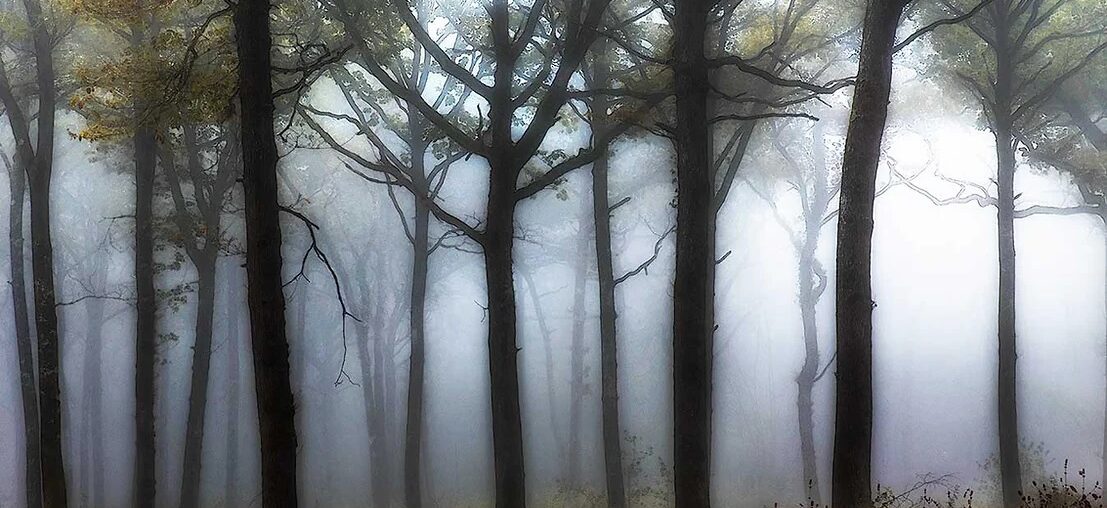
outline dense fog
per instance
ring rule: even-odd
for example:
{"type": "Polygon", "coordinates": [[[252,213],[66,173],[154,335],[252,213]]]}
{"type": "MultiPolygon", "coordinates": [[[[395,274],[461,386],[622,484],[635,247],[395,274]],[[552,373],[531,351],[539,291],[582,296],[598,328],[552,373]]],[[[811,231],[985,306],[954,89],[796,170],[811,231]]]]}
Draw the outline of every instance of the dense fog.
{"type": "Polygon", "coordinates": [[[304,0],[0,0],[0,231],[0,507],[705,507],[1101,507],[1107,454],[1107,6],[1102,0],[304,0]]]}

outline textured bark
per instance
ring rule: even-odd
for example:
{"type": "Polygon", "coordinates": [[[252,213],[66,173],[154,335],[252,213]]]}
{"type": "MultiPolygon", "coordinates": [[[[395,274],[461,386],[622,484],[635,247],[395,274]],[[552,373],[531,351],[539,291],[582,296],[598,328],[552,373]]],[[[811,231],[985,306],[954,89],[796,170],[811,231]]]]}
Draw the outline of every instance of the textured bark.
{"type": "Polygon", "coordinates": [[[285,302],[282,290],[282,244],[277,196],[277,152],[273,129],[274,107],[272,98],[269,13],[271,6],[268,0],[241,0],[235,6],[234,21],[238,60],[238,77],[245,200],[248,296],[261,449],[262,505],[269,507],[293,507],[297,505],[297,444],[294,397],[290,384],[289,348],[285,324],[285,302]]]}
{"type": "MultiPolygon", "coordinates": [[[[10,283],[13,307],[13,324],[15,329],[24,425],[25,499],[28,508],[42,507],[42,490],[39,457],[39,439],[37,388],[33,352],[34,346],[29,325],[25,264],[24,213],[26,198],[26,168],[23,162],[13,166],[5,153],[3,157],[8,170],[10,194],[9,221],[10,283]]],[[[10,96],[10,89],[5,75],[0,84],[7,92],[0,92],[10,96]]]]}
{"type": "Polygon", "coordinates": [[[64,508],[67,504],[67,489],[62,447],[62,423],[60,393],[60,350],[51,231],[50,193],[52,177],[57,95],[53,57],[53,39],[44,20],[39,0],[24,0],[24,6],[32,35],[36,66],[36,80],[38,91],[37,139],[33,157],[33,166],[28,166],[31,229],[32,273],[34,284],[34,300],[36,331],[38,342],[38,374],[40,434],[40,461],[42,472],[43,506],[50,508],[64,508]]]}
{"type": "Polygon", "coordinates": [[[198,273],[197,296],[197,311],[194,327],[194,339],[190,383],[190,391],[183,460],[183,473],[180,508],[196,508],[199,504],[200,485],[203,453],[205,416],[207,407],[213,330],[216,278],[217,252],[213,247],[208,254],[211,258],[201,261],[193,260],[198,273]]]}
{"type": "Polygon", "coordinates": [[[891,88],[893,47],[904,4],[902,0],[869,0],[864,21],[860,62],[844,152],[837,247],[836,316],[837,372],[832,484],[832,506],[861,507],[872,506],[871,471],[872,409],[872,317],[871,262],[874,200],[877,174],[891,88]]]}
{"type": "Polygon", "coordinates": [[[708,75],[705,53],[705,32],[711,3],[704,0],[679,0],[675,3],[673,64],[676,96],[676,114],[675,137],[677,182],[676,260],[673,295],[674,309],[673,362],[674,388],[674,485],[677,508],[710,507],[710,476],[713,326],[712,322],[714,261],[714,225],[712,167],[709,141],[710,133],[707,115],[708,75]]]}
{"type": "Polygon", "coordinates": [[[135,172],[135,256],[134,275],[136,283],[136,318],[135,395],[136,399],[135,422],[134,506],[147,506],[155,503],[156,495],[155,378],[156,351],[157,341],[156,320],[157,306],[154,279],[153,210],[154,177],[156,162],[156,139],[154,130],[150,126],[139,125],[133,137],[135,172]]]}
{"type": "Polygon", "coordinates": [[[516,156],[511,131],[514,108],[511,103],[511,84],[514,80],[514,66],[501,64],[514,61],[510,54],[511,40],[506,30],[508,23],[508,8],[505,0],[495,0],[490,9],[493,27],[503,27],[492,31],[497,65],[494,74],[495,85],[489,101],[489,136],[492,149],[488,157],[490,175],[485,228],[482,245],[484,254],[487,296],[489,366],[496,507],[501,508],[521,508],[526,506],[525,470],[518,372],[517,319],[513,271],[514,217],[516,203],[514,194],[521,165],[516,156]]]}

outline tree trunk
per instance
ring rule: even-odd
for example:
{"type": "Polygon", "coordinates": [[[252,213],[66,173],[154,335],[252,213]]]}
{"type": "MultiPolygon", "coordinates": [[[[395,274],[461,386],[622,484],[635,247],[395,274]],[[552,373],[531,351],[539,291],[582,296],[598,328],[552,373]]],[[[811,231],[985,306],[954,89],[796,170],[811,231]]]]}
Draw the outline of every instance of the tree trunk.
{"type": "Polygon", "coordinates": [[[224,497],[228,508],[238,507],[238,476],[239,428],[241,377],[240,343],[241,337],[239,322],[241,309],[240,305],[243,281],[239,279],[241,275],[237,269],[226,285],[224,306],[226,317],[227,364],[228,363],[226,391],[228,395],[226,409],[227,423],[226,430],[226,472],[224,488],[224,497]]]}
{"type": "Polygon", "coordinates": [[[673,294],[674,330],[673,340],[674,412],[674,485],[677,508],[710,507],[710,477],[713,327],[712,323],[714,260],[714,215],[712,207],[712,168],[709,142],[710,132],[707,114],[708,74],[704,43],[710,2],[702,0],[680,0],[675,3],[674,34],[674,75],[676,95],[676,123],[675,136],[677,183],[676,256],[673,294]]]}
{"type": "MultiPolygon", "coordinates": [[[[814,436],[813,393],[817,379],[820,360],[816,316],[816,308],[817,300],[814,294],[815,275],[814,264],[815,247],[809,234],[800,256],[799,273],[801,277],[800,286],[800,303],[804,345],[804,362],[797,379],[797,407],[798,423],[805,492],[810,500],[817,505],[821,504],[814,436]]],[[[817,234],[813,241],[817,242],[817,234]]]]}
{"type": "Polygon", "coordinates": [[[152,209],[156,160],[156,137],[153,128],[139,124],[134,136],[135,184],[135,238],[136,324],[135,391],[136,401],[135,420],[136,428],[134,477],[135,481],[134,506],[147,506],[155,503],[156,496],[155,455],[156,451],[155,424],[155,373],[157,337],[156,324],[157,306],[154,281],[153,213],[152,209]]]}
{"type": "MultiPolygon", "coordinates": [[[[610,224],[610,208],[608,192],[608,157],[602,156],[593,163],[592,174],[593,211],[597,268],[598,273],[601,367],[602,434],[605,463],[605,482],[609,508],[622,508],[627,505],[622,464],[621,444],[622,440],[619,407],[619,389],[617,339],[617,315],[610,224]]],[[[606,116],[606,100],[596,100],[591,107],[602,116],[606,116]]]]}
{"type": "Polygon", "coordinates": [[[575,266],[571,333],[569,422],[566,481],[571,488],[580,488],[584,486],[581,470],[582,432],[583,408],[586,390],[584,358],[585,354],[584,327],[587,316],[587,296],[588,258],[589,244],[591,239],[588,234],[588,222],[585,208],[591,204],[582,198],[582,208],[578,223],[577,244],[575,266]]]}
{"type": "Polygon", "coordinates": [[[874,203],[877,174],[891,88],[893,45],[904,6],[904,0],[869,0],[865,15],[859,68],[843,159],[837,248],[836,315],[837,373],[832,483],[832,506],[861,507],[872,506],[871,473],[871,448],[873,405],[872,392],[872,318],[871,261],[874,203]]]}
{"type": "Polygon", "coordinates": [[[25,268],[24,227],[23,223],[26,198],[26,166],[20,162],[13,166],[5,154],[4,161],[8,170],[11,202],[9,209],[9,236],[11,287],[13,307],[13,320],[16,336],[24,426],[25,497],[28,508],[42,507],[42,481],[39,457],[39,447],[38,404],[32,341],[29,322],[25,268]]]}
{"type": "Polygon", "coordinates": [[[1013,112],[1016,92],[1014,91],[1016,60],[1012,37],[1015,29],[1012,25],[1010,6],[1005,3],[996,9],[992,21],[995,25],[996,44],[993,48],[996,58],[995,98],[993,111],[992,128],[996,140],[997,166],[997,235],[999,276],[998,315],[998,365],[997,396],[1000,473],[1003,505],[1007,508],[1017,508],[1021,502],[1021,468],[1019,456],[1019,438],[1017,410],[1016,292],[1015,240],[1014,223],[1014,176],[1016,167],[1013,112]]]}
{"type": "MultiPolygon", "coordinates": [[[[406,507],[411,508],[421,508],[421,465],[423,430],[425,343],[425,315],[429,254],[429,209],[416,198],[415,206],[412,280],[409,315],[410,335],[410,351],[406,409],[404,453],[404,488],[406,507]]],[[[417,179],[420,187],[426,187],[422,183],[424,150],[419,147],[414,149],[412,176],[417,179]]]]}
{"type": "MultiPolygon", "coordinates": [[[[205,245],[202,255],[205,259],[194,261],[199,277],[197,288],[197,311],[196,315],[189,402],[184,448],[183,469],[183,477],[181,491],[181,508],[194,508],[199,506],[199,502],[205,417],[207,406],[214,314],[217,258],[216,245],[205,245]]],[[[215,231],[220,227],[216,224],[215,231]]]]}
{"type": "Polygon", "coordinates": [[[290,383],[289,348],[285,326],[285,304],[282,289],[282,270],[281,235],[277,194],[277,152],[273,129],[274,106],[272,97],[269,14],[271,6],[268,0],[241,0],[235,5],[234,20],[238,59],[238,74],[245,201],[248,293],[261,448],[262,504],[268,507],[295,507],[297,503],[297,443],[294,399],[290,383]]]}
{"type": "Polygon", "coordinates": [[[1014,221],[1014,183],[1015,161],[1013,138],[1009,127],[999,126],[995,131],[998,162],[998,246],[999,280],[998,339],[999,351],[998,386],[998,423],[1000,454],[1000,467],[1004,506],[1010,508],[1019,506],[1021,499],[1021,468],[1019,456],[1019,439],[1016,386],[1017,380],[1017,360],[1015,322],[1016,288],[1014,221]]]}
{"type": "MultiPolygon", "coordinates": [[[[526,504],[525,470],[518,371],[517,321],[513,269],[514,218],[516,202],[514,196],[522,163],[518,162],[511,131],[513,114],[511,91],[514,80],[514,66],[497,65],[494,72],[494,85],[489,104],[489,137],[493,148],[488,158],[490,169],[488,198],[486,208],[486,226],[482,239],[487,290],[489,368],[496,507],[501,508],[524,508],[526,504]]],[[[512,62],[510,37],[506,30],[493,29],[493,42],[496,51],[495,62],[512,62]]],[[[507,27],[509,17],[507,1],[496,0],[489,11],[493,27],[507,27]]]]}
{"type": "Polygon", "coordinates": [[[47,508],[64,508],[67,504],[67,489],[62,448],[62,425],[60,391],[60,349],[51,232],[50,194],[52,177],[57,93],[52,55],[53,39],[44,21],[39,0],[23,0],[28,22],[32,28],[38,91],[37,139],[33,170],[29,174],[31,235],[32,243],[32,273],[34,284],[35,321],[38,341],[40,444],[43,496],[43,505],[47,508]]]}

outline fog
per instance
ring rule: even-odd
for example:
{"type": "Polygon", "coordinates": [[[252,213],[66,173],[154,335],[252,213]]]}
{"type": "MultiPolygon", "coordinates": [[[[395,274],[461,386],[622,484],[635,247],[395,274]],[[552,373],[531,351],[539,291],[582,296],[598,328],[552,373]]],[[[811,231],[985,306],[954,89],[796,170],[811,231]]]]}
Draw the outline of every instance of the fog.
{"type": "MultiPolygon", "coordinates": [[[[854,315],[836,314],[838,222],[851,119],[859,121],[855,88],[866,11],[881,3],[850,0],[626,1],[262,1],[271,11],[272,79],[245,71],[239,3],[25,0],[0,6],[2,209],[0,320],[0,507],[497,506],[705,506],[682,494],[681,477],[702,480],[710,504],[723,507],[826,506],[835,498],[836,388],[841,325],[854,315]],[[677,442],[685,434],[682,375],[681,279],[708,279],[706,342],[708,474],[686,476],[677,442]],[[706,195],[685,186],[686,100],[680,15],[706,8],[706,107],[706,195]],[[277,447],[260,432],[274,411],[259,399],[276,358],[256,348],[286,343],[294,418],[292,498],[268,497],[264,452],[277,447]],[[251,79],[272,83],[269,113],[276,145],[277,243],[255,243],[256,159],[243,92],[251,79]],[[682,273],[678,260],[688,234],[681,199],[708,201],[707,274],[682,273]],[[44,360],[48,309],[56,313],[61,461],[53,466],[44,360]],[[252,271],[258,259],[280,260],[280,292],[260,293],[252,271]],[[505,230],[497,214],[503,159],[514,165],[505,230]],[[52,254],[45,255],[33,213],[46,198],[52,254]],[[283,295],[280,343],[260,308],[283,295]],[[56,103],[44,112],[43,73],[53,59],[56,103]],[[604,386],[607,344],[617,344],[615,384],[604,386]],[[608,449],[621,453],[616,503],[608,449]],[[495,287],[492,263],[507,266],[508,288],[495,287]],[[45,115],[54,118],[52,149],[41,141],[45,115]],[[142,419],[144,388],[152,388],[152,421],[142,419]],[[522,429],[521,454],[511,451],[512,420],[522,429]],[[46,295],[41,277],[51,265],[56,294],[46,295]],[[503,87],[512,106],[505,118],[495,100],[503,87]],[[614,287],[614,315],[605,313],[604,287],[614,287]],[[617,444],[604,429],[614,407],[617,444]],[[810,390],[810,420],[805,427],[804,390],[810,390]],[[154,431],[153,446],[143,445],[144,424],[154,431]],[[612,270],[603,270],[604,237],[612,270]],[[607,196],[594,195],[601,174],[607,196]]],[[[871,267],[871,506],[962,506],[1006,506],[1001,476],[1003,306],[1001,263],[1013,260],[1019,481],[1027,496],[1044,485],[1072,485],[1084,499],[1021,506],[1099,506],[1107,458],[1107,220],[1104,187],[1107,116],[1107,6],[1084,0],[913,1],[900,17],[891,88],[873,192],[871,267]],[[1003,149],[996,149],[1003,79],[1013,79],[1014,124],[1014,258],[1002,253],[1003,149]],[[996,75],[1004,56],[985,37],[1006,25],[1013,22],[1031,33],[1012,73],[996,75]]]]}

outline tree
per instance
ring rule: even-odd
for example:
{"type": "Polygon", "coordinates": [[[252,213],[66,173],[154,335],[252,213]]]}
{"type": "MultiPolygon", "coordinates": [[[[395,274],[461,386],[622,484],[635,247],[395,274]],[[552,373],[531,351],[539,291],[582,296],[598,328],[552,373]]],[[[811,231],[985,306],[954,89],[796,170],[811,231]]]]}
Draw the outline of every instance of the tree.
{"type": "MultiPolygon", "coordinates": [[[[39,444],[40,436],[38,420],[38,400],[33,355],[33,345],[28,314],[25,265],[24,224],[24,212],[26,200],[26,168],[15,167],[6,153],[0,153],[8,175],[10,194],[9,220],[10,284],[12,293],[13,315],[20,373],[20,383],[24,424],[25,496],[28,508],[42,507],[42,479],[40,471],[39,444]]],[[[4,94],[6,101],[11,88],[2,64],[0,64],[0,93],[4,94]]]]}
{"type": "MultiPolygon", "coordinates": [[[[23,5],[35,66],[34,75],[38,94],[36,122],[36,140],[32,143],[30,118],[16,97],[5,71],[0,71],[0,92],[15,139],[16,151],[16,166],[28,174],[31,225],[32,276],[34,283],[34,309],[38,350],[38,388],[39,448],[42,483],[42,505],[51,508],[67,506],[67,492],[61,442],[61,422],[59,340],[51,233],[50,197],[54,144],[54,125],[57,93],[53,51],[57,36],[48,23],[39,0],[24,0],[23,5]]],[[[0,69],[6,65],[0,60],[0,69]]]]}
{"type": "Polygon", "coordinates": [[[582,2],[572,9],[563,34],[555,33],[560,21],[544,17],[545,4],[518,7],[524,17],[514,30],[508,0],[497,0],[488,6],[490,50],[481,42],[464,40],[465,49],[495,64],[491,86],[472,74],[472,70],[454,60],[426,28],[430,24],[416,15],[405,2],[392,1],[392,9],[442,72],[448,75],[449,85],[462,89],[465,97],[473,96],[484,117],[476,127],[462,125],[418,94],[418,89],[391,70],[356,23],[352,11],[344,0],[333,2],[332,14],[343,24],[363,69],[386,89],[407,104],[466,153],[483,157],[490,166],[489,191],[482,228],[475,227],[443,209],[387,159],[378,162],[347,149],[334,149],[363,168],[384,174],[416,196],[438,219],[455,228],[480,246],[485,260],[488,301],[488,341],[497,506],[525,506],[525,481],[518,379],[515,296],[513,272],[514,216],[518,202],[542,190],[565,174],[595,159],[603,144],[554,161],[551,168],[520,188],[519,181],[527,164],[539,154],[542,143],[570,97],[570,85],[597,34],[595,30],[609,1],[582,2]],[[527,125],[519,138],[512,135],[512,126],[519,117],[527,125]],[[517,91],[516,78],[521,76],[529,84],[517,91]],[[535,58],[539,65],[523,65],[535,58]]]}
{"type": "Polygon", "coordinates": [[[836,506],[871,506],[872,370],[872,319],[873,303],[870,277],[874,203],[877,172],[891,89],[892,65],[896,34],[906,2],[902,0],[869,0],[865,16],[859,66],[843,157],[838,226],[836,281],[836,313],[837,372],[832,484],[832,504],[836,506]]]}
{"type": "MultiPolygon", "coordinates": [[[[1066,81],[1078,73],[1107,47],[1107,40],[1103,39],[1103,16],[1086,10],[1103,6],[1089,6],[1075,0],[995,0],[985,10],[985,14],[967,21],[964,29],[941,42],[940,51],[953,66],[956,77],[981,105],[988,127],[995,136],[997,161],[996,194],[998,234],[997,240],[999,273],[997,406],[1001,483],[1004,506],[1013,507],[1019,505],[1022,487],[1017,406],[1017,376],[1015,235],[1016,197],[1013,181],[1017,166],[1016,150],[1021,137],[1030,136],[1049,121],[1043,121],[1042,109],[1066,81]]],[[[941,3],[946,11],[959,15],[966,13],[963,8],[947,1],[941,3]]]]}
{"type": "Polygon", "coordinates": [[[262,501],[265,506],[295,507],[297,503],[295,406],[290,381],[289,348],[285,324],[285,307],[281,275],[282,264],[281,237],[277,196],[277,148],[274,136],[274,109],[271,60],[272,42],[269,13],[271,6],[268,0],[242,0],[233,7],[233,15],[238,61],[238,95],[246,228],[246,259],[251,332],[261,445],[262,501]]]}

